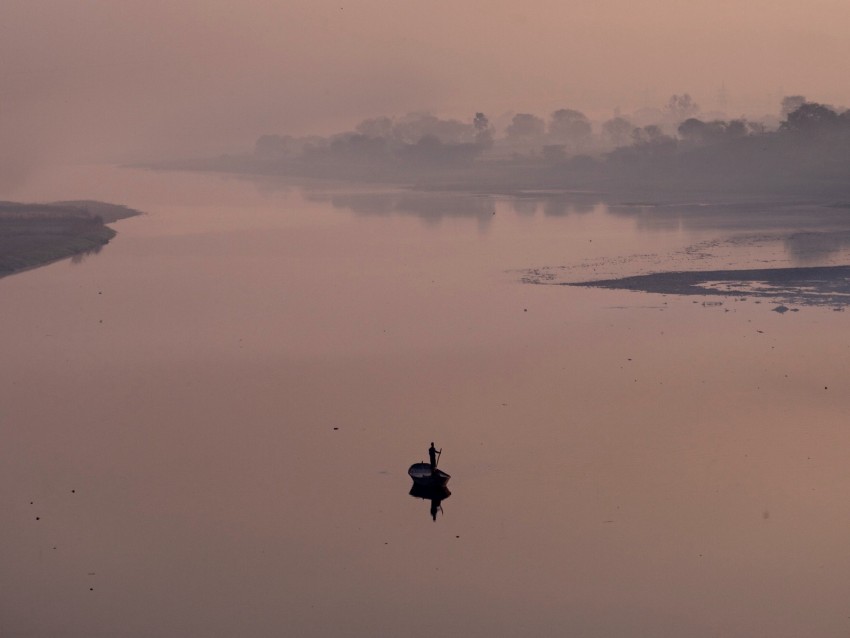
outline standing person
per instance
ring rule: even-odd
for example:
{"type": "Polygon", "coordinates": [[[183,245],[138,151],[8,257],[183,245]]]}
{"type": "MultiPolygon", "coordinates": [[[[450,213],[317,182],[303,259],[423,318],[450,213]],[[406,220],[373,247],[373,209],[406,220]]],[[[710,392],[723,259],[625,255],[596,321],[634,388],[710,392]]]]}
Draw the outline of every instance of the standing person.
{"type": "Polygon", "coordinates": [[[428,451],[430,464],[432,472],[436,469],[437,463],[437,451],[434,445],[434,442],[432,442],[428,451]]]}

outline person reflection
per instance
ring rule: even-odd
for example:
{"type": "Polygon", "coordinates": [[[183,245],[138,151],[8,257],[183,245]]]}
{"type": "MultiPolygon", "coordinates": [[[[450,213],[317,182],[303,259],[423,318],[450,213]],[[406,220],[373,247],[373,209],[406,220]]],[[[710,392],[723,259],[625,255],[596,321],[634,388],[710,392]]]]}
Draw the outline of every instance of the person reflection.
{"type": "Polygon", "coordinates": [[[431,498],[431,504],[430,513],[432,518],[434,522],[436,522],[437,516],[438,511],[442,511],[441,504],[442,498],[431,498]]]}
{"type": "Polygon", "coordinates": [[[441,504],[443,500],[449,497],[451,493],[445,486],[433,487],[420,486],[414,485],[410,491],[410,495],[417,498],[430,501],[430,517],[436,522],[438,513],[442,513],[443,509],[441,504]]]}

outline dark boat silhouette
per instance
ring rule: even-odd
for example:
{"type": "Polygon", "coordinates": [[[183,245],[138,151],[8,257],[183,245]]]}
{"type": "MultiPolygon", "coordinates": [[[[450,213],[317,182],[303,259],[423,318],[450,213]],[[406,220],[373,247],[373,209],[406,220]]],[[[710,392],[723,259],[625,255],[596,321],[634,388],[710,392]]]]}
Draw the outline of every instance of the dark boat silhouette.
{"type": "Polygon", "coordinates": [[[421,462],[410,466],[408,473],[413,481],[415,486],[426,487],[444,487],[450,479],[450,475],[437,468],[433,468],[429,463],[421,462]]]}

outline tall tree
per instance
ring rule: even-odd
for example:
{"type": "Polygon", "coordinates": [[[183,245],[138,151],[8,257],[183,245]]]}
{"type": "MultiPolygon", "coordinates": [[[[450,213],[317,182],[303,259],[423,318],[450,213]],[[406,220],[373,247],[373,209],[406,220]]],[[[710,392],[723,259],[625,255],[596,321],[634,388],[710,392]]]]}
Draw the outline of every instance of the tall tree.
{"type": "Polygon", "coordinates": [[[589,140],[592,134],[592,127],[587,117],[579,111],[571,109],[559,109],[551,114],[549,126],[549,135],[553,140],[569,144],[575,147],[580,147],[586,144],[589,140]]]}
{"type": "Polygon", "coordinates": [[[545,122],[540,118],[532,114],[522,113],[518,113],[512,119],[511,124],[507,127],[506,132],[507,138],[516,141],[525,141],[543,136],[545,129],[545,122]]]}
{"type": "Polygon", "coordinates": [[[635,127],[629,120],[620,116],[617,116],[602,123],[602,130],[603,136],[609,143],[615,147],[623,146],[629,143],[633,129],[634,131],[635,127]]]}

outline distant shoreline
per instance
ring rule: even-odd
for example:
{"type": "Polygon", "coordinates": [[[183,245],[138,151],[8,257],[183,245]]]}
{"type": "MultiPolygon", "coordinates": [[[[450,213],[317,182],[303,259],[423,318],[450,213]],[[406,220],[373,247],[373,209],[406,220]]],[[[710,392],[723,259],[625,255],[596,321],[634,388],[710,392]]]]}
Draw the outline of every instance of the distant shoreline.
{"type": "Polygon", "coordinates": [[[722,197],[817,201],[822,204],[850,202],[850,110],[836,109],[795,96],[783,102],[784,121],[771,124],[735,120],[699,120],[689,95],[673,96],[670,105],[685,103],[690,110],[678,111],[674,105],[665,117],[659,110],[656,123],[640,126],[618,116],[602,125],[608,132],[594,135],[590,120],[578,111],[564,109],[554,112],[547,131],[543,120],[531,114],[516,114],[500,138],[484,113],[476,113],[473,121],[446,120],[423,114],[409,118],[382,117],[362,121],[355,131],[344,131],[328,137],[264,134],[257,139],[253,150],[210,157],[156,162],[147,166],[158,169],[212,171],[243,175],[324,178],[363,183],[392,183],[428,189],[491,193],[550,190],[605,194],[613,199],[628,198],[653,203],[689,200],[701,193],[722,197]]]}
{"type": "Polygon", "coordinates": [[[12,202],[0,202],[0,278],[23,272],[69,258],[74,259],[99,252],[118,233],[107,225],[118,220],[143,214],[141,212],[124,206],[94,201],[68,201],[46,204],[32,204],[12,202]]]}
{"type": "Polygon", "coordinates": [[[360,189],[394,189],[403,191],[428,193],[432,192],[524,198],[529,197],[567,197],[577,200],[621,206],[674,206],[699,204],[742,205],[814,205],[835,208],[850,208],[850,195],[846,187],[840,184],[819,183],[814,187],[789,181],[781,187],[761,188],[741,180],[726,184],[721,188],[710,185],[688,183],[660,185],[656,183],[631,180],[579,180],[574,183],[518,178],[505,174],[496,176],[465,169],[424,177],[383,175],[366,177],[356,174],[338,174],[320,175],[240,164],[238,156],[201,160],[188,160],[126,165],[137,170],[215,174],[250,180],[279,180],[290,185],[327,186],[341,191],[350,187],[360,189]]]}

